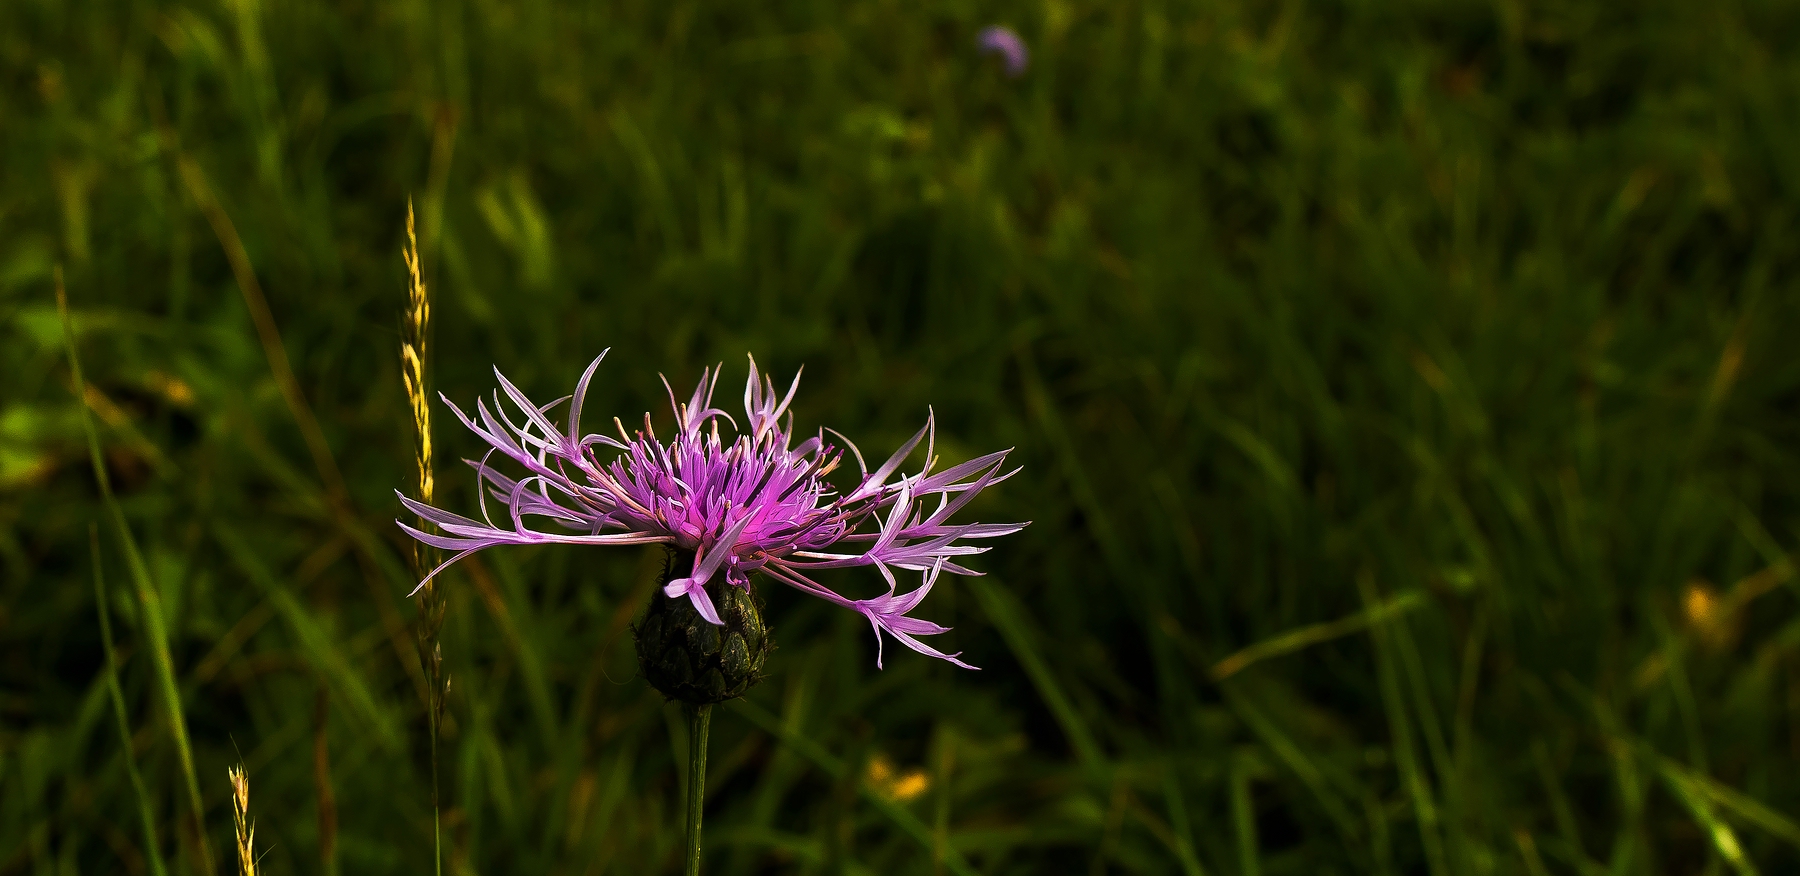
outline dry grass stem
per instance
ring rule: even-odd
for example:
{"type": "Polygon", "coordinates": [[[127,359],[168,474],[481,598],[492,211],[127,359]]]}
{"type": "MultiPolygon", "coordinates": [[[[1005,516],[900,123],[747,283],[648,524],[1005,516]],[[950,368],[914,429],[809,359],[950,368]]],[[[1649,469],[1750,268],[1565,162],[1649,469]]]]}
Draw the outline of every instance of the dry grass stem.
{"type": "MultiPolygon", "coordinates": [[[[406,223],[407,245],[402,255],[408,270],[408,305],[403,317],[401,355],[402,375],[413,419],[417,498],[428,505],[435,500],[427,365],[430,322],[430,297],[423,277],[413,206],[409,198],[406,223]]],[[[446,603],[434,580],[426,583],[419,595],[419,612],[415,634],[419,659],[428,677],[428,721],[431,747],[432,801],[434,820],[434,871],[442,872],[441,813],[438,783],[438,741],[450,680],[442,671],[442,651],[439,638],[444,620],[446,603]]],[[[421,579],[437,564],[437,550],[413,541],[410,556],[414,576],[421,579]]],[[[421,518],[419,525],[430,529],[429,524],[421,518]]]]}
{"type": "MultiPolygon", "coordinates": [[[[413,419],[415,460],[417,472],[417,499],[430,505],[434,500],[434,483],[430,412],[426,369],[430,320],[430,301],[427,287],[423,279],[412,204],[409,200],[407,218],[407,247],[403,253],[409,276],[408,305],[403,318],[401,355],[402,375],[413,419]]],[[[429,557],[430,548],[413,541],[413,557],[415,572],[429,571],[429,567],[422,565],[429,557]]],[[[427,582],[425,592],[429,593],[434,587],[427,582]]]]}
{"type": "Polygon", "coordinates": [[[278,327],[235,225],[216,198],[200,165],[184,155],[178,162],[178,168],[189,193],[214,231],[241,292],[279,389],[299,429],[336,512],[341,517],[348,517],[349,501],[346,485],[318,421],[307,400],[292,367],[278,327]]]}
{"type": "MultiPolygon", "coordinates": [[[[403,318],[401,355],[402,375],[413,419],[417,498],[428,505],[434,500],[434,470],[427,371],[430,321],[430,297],[422,272],[413,207],[409,199],[407,217],[407,246],[403,253],[409,276],[408,305],[403,318]]],[[[434,580],[426,583],[420,593],[420,612],[417,633],[419,654],[430,680],[432,718],[435,725],[440,718],[448,684],[441,671],[441,649],[437,640],[442,627],[445,605],[434,580]]],[[[411,545],[412,571],[421,579],[437,564],[437,550],[414,541],[411,545]]],[[[421,519],[419,525],[429,528],[429,524],[421,519]]]]}

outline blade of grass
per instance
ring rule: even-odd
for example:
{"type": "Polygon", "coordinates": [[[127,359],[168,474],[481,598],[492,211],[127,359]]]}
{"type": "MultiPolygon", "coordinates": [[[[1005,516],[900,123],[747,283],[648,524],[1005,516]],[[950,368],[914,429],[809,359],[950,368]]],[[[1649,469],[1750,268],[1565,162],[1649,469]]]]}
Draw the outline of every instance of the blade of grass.
{"type": "MultiPolygon", "coordinates": [[[[1446,876],[1447,870],[1442,839],[1438,831],[1438,810],[1429,779],[1423,772],[1414,745],[1408,711],[1396,668],[1392,644],[1388,639],[1386,623],[1376,623],[1369,628],[1376,658],[1378,682],[1393,738],[1394,760],[1402,782],[1412,800],[1429,871],[1435,876],[1446,876]]],[[[1365,571],[1356,578],[1365,606],[1373,609],[1380,602],[1371,573],[1365,571]]]]}
{"type": "Polygon", "coordinates": [[[1568,674],[1558,677],[1559,683],[1572,698],[1583,702],[1592,711],[1611,765],[1619,797],[1619,814],[1608,868],[1616,876],[1637,872],[1642,868],[1636,862],[1651,860],[1653,855],[1645,822],[1648,792],[1635,746],[1624,727],[1620,717],[1604,696],[1585,689],[1568,674]]]}
{"type": "Polygon", "coordinates": [[[1118,848],[1121,839],[1129,792],[1124,771],[1116,771],[1112,777],[1107,807],[1101,823],[1100,841],[1090,861],[1089,876],[1105,876],[1109,865],[1118,857],[1118,848]]]}
{"type": "Polygon", "coordinates": [[[409,634],[410,629],[393,604],[396,594],[408,592],[416,582],[390,544],[380,539],[354,516],[336,515],[328,498],[322,495],[318,486],[295,471],[262,433],[256,421],[246,410],[239,408],[229,416],[230,427],[260,466],[280,481],[308,510],[319,514],[321,522],[334,523],[353,546],[374,606],[399,664],[408,674],[423,705],[431,704],[430,684],[417,658],[416,639],[409,634]]]}
{"type": "Polygon", "coordinates": [[[214,537],[238,567],[264,594],[298,639],[302,651],[320,674],[334,685],[365,724],[375,731],[376,738],[387,751],[396,752],[401,748],[400,733],[393,718],[378,703],[360,674],[307,607],[264,565],[245,537],[224,521],[214,521],[214,537]]]}
{"type": "Polygon", "coordinates": [[[1194,847],[1189,819],[1177,772],[1172,767],[1164,771],[1164,792],[1170,819],[1170,827],[1177,845],[1177,852],[1185,876],[1207,876],[1206,870],[1200,862],[1194,847]]]}
{"type": "Polygon", "coordinates": [[[367,569],[366,579],[391,641],[430,705],[432,701],[421,670],[406,659],[405,626],[382,592],[372,569],[378,568],[391,573],[397,565],[354,516],[348,489],[323,432],[294,373],[280,331],[234,223],[214,195],[203,169],[191,156],[176,155],[180,175],[194,201],[208,221],[226,257],[253,322],[268,365],[294,421],[300,431],[325,490],[326,503],[338,525],[355,540],[367,569]]]}
{"type": "Polygon", "coordinates": [[[133,420],[119,405],[96,387],[90,385],[85,388],[84,398],[87,405],[114,433],[136,452],[155,470],[159,477],[168,478],[175,476],[174,467],[163,451],[153,442],[146,437],[133,420]]]}
{"type": "Polygon", "coordinates": [[[320,859],[325,876],[339,876],[337,848],[338,816],[331,771],[328,740],[329,718],[329,700],[325,686],[321,685],[315,697],[313,747],[313,776],[317,808],[320,859]]]}
{"type": "Polygon", "coordinates": [[[144,834],[145,853],[152,876],[167,876],[157,842],[155,823],[150,799],[137,766],[125,701],[117,677],[117,662],[110,622],[96,525],[90,524],[90,552],[93,566],[95,597],[104,650],[106,681],[113,709],[115,713],[127,772],[137,801],[144,834]]]}
{"type": "Polygon", "coordinates": [[[955,766],[957,733],[947,722],[939,721],[936,728],[934,743],[931,747],[933,768],[933,875],[942,874],[944,853],[947,848],[952,798],[952,776],[955,766]]]}
{"type": "Polygon", "coordinates": [[[610,115],[610,126],[617,140],[637,165],[643,189],[642,197],[649,202],[649,212],[656,217],[665,248],[672,253],[680,251],[683,243],[679,222],[662,168],[654,150],[631,115],[624,106],[620,106],[610,115]]]}
{"type": "Polygon", "coordinates": [[[1392,617],[1381,622],[1392,637],[1399,665],[1412,701],[1412,709],[1426,744],[1426,749],[1442,795],[1444,838],[1449,859],[1460,871],[1464,866],[1465,845],[1462,834],[1460,786],[1452,758],[1418,648],[1406,618],[1392,617]]]}
{"type": "Polygon", "coordinates": [[[1356,841],[1361,833],[1347,805],[1339,794],[1331,788],[1333,784],[1343,787],[1353,786],[1348,779],[1309,757],[1303,748],[1289,736],[1265,714],[1233,683],[1219,685],[1233,711],[1260,740],[1310,791],[1347,840],[1356,841]]]}
{"type": "Polygon", "coordinates": [[[1021,345],[1015,355],[1033,417],[1057,453],[1076,500],[1087,519],[1087,526],[1103,552],[1112,573],[1124,581],[1130,574],[1131,562],[1107,509],[1082,462],[1080,453],[1063,417],[1052,399],[1028,346],[1021,345]]]}
{"type": "Polygon", "coordinates": [[[1370,836],[1369,846],[1373,865],[1373,872],[1382,876],[1391,876],[1393,872],[1391,832],[1386,808],[1373,789],[1364,789],[1362,802],[1369,826],[1370,836]]]}
{"type": "Polygon", "coordinates": [[[1362,630],[1370,625],[1410,611],[1424,604],[1424,594],[1414,591],[1400,594],[1376,606],[1336,620],[1297,628],[1243,648],[1214,664],[1212,673],[1215,680],[1222,681],[1259,661],[1287,654],[1362,630]]]}
{"type": "Polygon", "coordinates": [[[1584,873],[1602,873],[1602,868],[1588,857],[1573,810],[1563,789],[1547,747],[1541,738],[1533,741],[1531,748],[1531,755],[1549,804],[1552,817],[1570,854],[1580,863],[1580,871],[1584,873]]]}
{"type": "Polygon", "coordinates": [[[617,748],[608,776],[590,815],[588,837],[585,843],[583,857],[589,862],[587,872],[593,875],[603,871],[611,856],[617,853],[623,842],[610,834],[616,823],[614,814],[620,802],[629,796],[632,764],[636,763],[636,750],[631,741],[627,740],[617,748]]]}
{"type": "Polygon", "coordinates": [[[1741,845],[1731,827],[1716,816],[1708,798],[1681,775],[1668,769],[1661,769],[1660,774],[1674,795],[1695,818],[1720,856],[1727,861],[1740,876],[1757,876],[1758,871],[1745,855],[1741,845]]]}
{"type": "Polygon", "coordinates": [[[1254,807],[1250,789],[1249,765],[1242,754],[1233,755],[1229,773],[1229,793],[1239,864],[1239,873],[1243,876],[1260,876],[1260,858],[1254,807]]]}
{"type": "Polygon", "coordinates": [[[556,752],[560,726],[544,669],[544,660],[536,645],[537,637],[530,634],[529,609],[513,576],[506,574],[508,567],[500,566],[500,575],[507,587],[504,596],[496,586],[495,577],[477,557],[470,557],[461,564],[516,657],[530,706],[546,751],[556,752]],[[509,601],[518,607],[519,614],[526,616],[523,622],[515,618],[509,601]]]}
{"type": "MultiPolygon", "coordinates": [[[[1170,615],[1160,588],[1130,588],[1122,585],[1139,577],[1129,549],[1116,527],[1107,503],[1103,502],[1067,421],[1042,376],[1029,343],[1020,342],[1013,351],[1030,412],[1046,442],[1054,448],[1075,499],[1085,519],[1087,534],[1098,544],[1112,579],[1121,585],[1120,592],[1137,596],[1140,600],[1136,608],[1147,621],[1170,615]]],[[[1146,622],[1146,636],[1156,673],[1157,689],[1166,708],[1180,710],[1192,688],[1181,670],[1176,647],[1163,627],[1153,622],[1146,622]]]]}
{"type": "MultiPolygon", "coordinates": [[[[791,731],[780,719],[747,700],[740,698],[727,701],[733,711],[741,715],[835,779],[843,778],[846,767],[843,762],[812,740],[791,731]]],[[[930,853],[940,848],[935,841],[933,831],[910,811],[888,799],[859,780],[858,787],[862,797],[880,811],[930,853]]],[[[941,847],[943,863],[948,870],[958,876],[974,876],[975,872],[954,845],[946,844],[941,847]]]]}
{"type": "MultiPolygon", "coordinates": [[[[739,823],[753,830],[773,830],[784,800],[805,769],[797,752],[787,747],[776,747],[772,753],[750,806],[750,815],[739,823]]],[[[825,661],[818,659],[801,659],[797,671],[789,674],[782,700],[780,719],[786,732],[795,736],[804,736],[806,723],[815,700],[815,696],[825,661]]],[[[737,876],[751,872],[755,863],[745,849],[731,860],[727,873],[737,876]]],[[[939,784],[939,795],[948,795],[949,789],[939,784]]],[[[939,806],[947,819],[948,801],[939,806]]],[[[942,872],[939,866],[933,872],[942,872]]]]}
{"type": "MultiPolygon", "coordinates": [[[[1338,792],[1352,796],[1366,795],[1367,791],[1342,772],[1312,758],[1254,703],[1240,683],[1227,677],[1219,682],[1218,687],[1233,711],[1257,736],[1261,741],[1311,792],[1345,839],[1353,844],[1361,841],[1362,833],[1348,807],[1338,792]]],[[[1193,666],[1204,667],[1207,661],[1188,635],[1172,636],[1193,666]]],[[[1360,617],[1386,617],[1385,613],[1365,611],[1335,623],[1354,620],[1360,617]]],[[[1178,626],[1171,618],[1163,618],[1164,625],[1179,630],[1178,626]]],[[[1398,609],[1404,595],[1390,602],[1389,606],[1398,609]]],[[[1378,835],[1375,839],[1378,847],[1384,847],[1384,840],[1378,835]]],[[[1386,860],[1378,849],[1377,860],[1386,860]]]]}
{"type": "Polygon", "coordinates": [[[1057,720],[1075,752],[1090,773],[1097,774],[1104,770],[1104,757],[1087,724],[1068,698],[1031,641],[1023,609],[1017,605],[1010,593],[993,582],[991,577],[971,578],[967,586],[971,589],[1057,720]]]}
{"type": "Polygon", "coordinates": [[[157,589],[112,487],[104,462],[97,433],[85,402],[85,386],[60,266],[55,268],[55,294],[65,345],[76,389],[76,402],[88,445],[91,464],[107,511],[127,560],[140,608],[147,648],[151,653],[170,730],[176,745],[184,777],[203,873],[210,874],[216,872],[204,825],[204,810],[165,622],[157,589]]]}
{"type": "Polygon", "coordinates": [[[319,472],[334,510],[341,516],[347,516],[349,505],[348,490],[323,433],[294,373],[279,331],[246,250],[229,216],[214,196],[203,170],[191,157],[183,155],[178,158],[179,170],[192,198],[212,227],[226,257],[251,316],[273,376],[319,472]]]}
{"type": "Polygon", "coordinates": [[[1528,876],[1549,876],[1541,857],[1538,852],[1535,841],[1530,833],[1521,827],[1514,830],[1515,841],[1525,865],[1528,876]]]}
{"type": "MultiPolygon", "coordinates": [[[[1665,676],[1680,719],[1689,754],[1689,762],[1694,769],[1703,773],[1709,771],[1709,761],[1700,722],[1699,707],[1686,671],[1686,650],[1677,634],[1659,619],[1653,624],[1660,639],[1660,651],[1665,667],[1665,676]]],[[[1655,613],[1646,615],[1655,619],[1655,613]]]]}
{"type": "Polygon", "coordinates": [[[1708,776],[1693,771],[1669,758],[1645,749],[1666,780],[1682,783],[1690,792],[1697,794],[1730,811],[1747,822],[1795,846],[1800,849],[1800,826],[1782,814],[1708,776]]]}

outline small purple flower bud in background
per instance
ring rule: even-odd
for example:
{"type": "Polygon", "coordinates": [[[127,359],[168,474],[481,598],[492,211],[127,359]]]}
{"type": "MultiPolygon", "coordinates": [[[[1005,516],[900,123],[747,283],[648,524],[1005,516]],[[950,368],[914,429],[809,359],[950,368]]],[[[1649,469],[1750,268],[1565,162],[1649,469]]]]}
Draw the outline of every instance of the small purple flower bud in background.
{"type": "Polygon", "coordinates": [[[1024,72],[1029,63],[1029,52],[1023,40],[1013,31],[1007,27],[995,25],[985,28],[979,33],[977,43],[982,54],[995,54],[1001,56],[1008,76],[1016,78],[1024,72]]]}

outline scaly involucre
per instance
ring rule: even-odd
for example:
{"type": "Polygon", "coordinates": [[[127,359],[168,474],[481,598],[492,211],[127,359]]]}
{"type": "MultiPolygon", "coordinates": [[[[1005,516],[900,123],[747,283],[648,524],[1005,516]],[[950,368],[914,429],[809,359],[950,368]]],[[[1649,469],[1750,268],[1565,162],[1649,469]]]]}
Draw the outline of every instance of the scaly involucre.
{"type": "Polygon", "coordinates": [[[717,575],[748,592],[754,571],[866,617],[876,631],[880,667],[882,631],[919,653],[971,666],[918,640],[949,628],[909,616],[942,574],[979,575],[958,561],[988,549],[962,542],[1018,532],[1026,523],[951,523],[949,519],[983,490],[1017,472],[1001,472],[1009,450],[990,453],[935,473],[934,417],[872,472],[853,443],[832,431],[849,449],[861,473],[855,487],[841,493],[826,480],[843,456],[821,431],[796,444],[789,405],[800,382],[798,373],[784,396],[777,393],[773,380],[759,375],[752,357],[744,395],[745,428],[712,403],[719,369],[707,369],[687,402],[680,404],[664,378],[675,420],[674,436],[666,443],[657,437],[648,414],[634,435],[616,418],[617,437],[579,432],[583,398],[605,351],[584,372],[573,395],[540,407],[495,369],[501,390],[523,420],[516,423],[497,390],[492,408],[479,399],[473,418],[444,397],[456,417],[492,447],[481,460],[469,460],[483,489],[482,520],[474,520],[400,495],[405,507],[442,530],[438,535],[398,522],[413,539],[455,553],[425,579],[473,552],[502,544],[665,544],[695,554],[692,574],[666,584],[668,598],[688,597],[696,611],[715,625],[721,620],[704,587],[717,575]],[[848,599],[813,579],[816,570],[874,565],[887,584],[887,594],[868,599],[848,599]],[[925,465],[914,475],[898,470],[922,440],[926,442],[925,465]],[[910,592],[899,593],[895,569],[920,573],[920,584],[910,592]],[[516,480],[490,465],[497,453],[525,470],[516,480]],[[505,503],[507,525],[495,524],[486,496],[505,503]],[[565,429],[550,421],[549,413],[566,400],[570,405],[565,429]],[[566,531],[546,531],[527,525],[528,518],[545,519],[566,531]],[[720,419],[737,434],[728,444],[720,435],[720,419]],[[603,448],[617,453],[609,462],[599,458],[603,448]]]}

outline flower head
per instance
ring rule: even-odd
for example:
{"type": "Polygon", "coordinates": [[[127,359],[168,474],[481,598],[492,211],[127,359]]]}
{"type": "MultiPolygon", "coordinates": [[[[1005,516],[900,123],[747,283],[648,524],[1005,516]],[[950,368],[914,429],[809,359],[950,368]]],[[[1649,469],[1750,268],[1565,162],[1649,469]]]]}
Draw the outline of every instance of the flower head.
{"type": "Polygon", "coordinates": [[[1007,27],[995,25],[985,28],[978,34],[977,43],[978,47],[983,54],[994,54],[1002,57],[1007,75],[1016,78],[1024,72],[1029,63],[1029,52],[1022,38],[1014,31],[1007,27]]]}
{"type": "Polygon", "coordinates": [[[700,616],[714,625],[723,622],[705,586],[717,577],[747,593],[754,572],[865,616],[877,632],[878,655],[883,631],[915,651],[974,668],[918,640],[948,629],[909,615],[943,573],[978,575],[958,561],[988,549],[964,542],[1014,533],[1027,524],[950,523],[979,492],[1017,472],[1001,472],[1008,451],[993,452],[935,473],[934,418],[872,472],[853,443],[834,432],[860,469],[855,486],[841,492],[825,479],[843,462],[843,449],[827,441],[824,429],[797,442],[789,406],[799,385],[798,373],[784,395],[750,360],[742,425],[712,403],[720,370],[708,369],[686,402],[679,402],[664,379],[676,425],[670,440],[659,439],[646,412],[641,429],[629,433],[615,417],[617,436],[580,433],[583,398],[605,352],[587,368],[572,395],[540,407],[496,370],[496,377],[518,421],[496,391],[492,408],[478,400],[474,417],[444,399],[456,416],[491,447],[480,460],[470,460],[482,487],[482,520],[475,520],[400,496],[405,507],[442,531],[440,535],[398,523],[412,538],[455,554],[428,576],[478,550],[501,544],[664,544],[693,555],[691,570],[663,587],[668,598],[686,597],[700,616]],[[888,585],[887,595],[853,600],[813,580],[818,570],[874,565],[888,585]],[[927,444],[924,465],[915,475],[898,471],[922,440],[927,444]],[[497,453],[525,470],[517,479],[490,465],[497,453]],[[895,570],[920,573],[920,585],[901,594],[895,570]],[[489,495],[505,505],[506,515],[498,525],[486,505],[489,495]],[[550,412],[569,401],[566,427],[551,422],[550,412]],[[562,531],[546,531],[527,524],[533,518],[552,523],[562,531]],[[735,438],[723,439],[719,421],[727,422],[735,438]]]}

